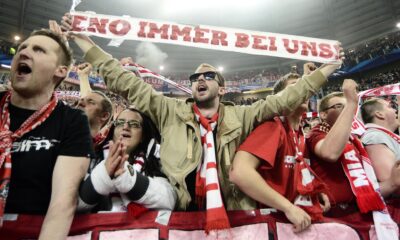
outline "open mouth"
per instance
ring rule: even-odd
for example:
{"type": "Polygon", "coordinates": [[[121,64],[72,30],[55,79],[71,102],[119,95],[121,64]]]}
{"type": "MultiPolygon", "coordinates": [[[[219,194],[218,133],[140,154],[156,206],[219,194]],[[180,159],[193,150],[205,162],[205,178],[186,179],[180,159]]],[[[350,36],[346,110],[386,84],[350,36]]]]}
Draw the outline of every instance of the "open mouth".
{"type": "Polygon", "coordinates": [[[30,74],[32,71],[31,67],[24,63],[19,63],[17,67],[17,71],[18,75],[23,75],[30,74]]]}
{"type": "Polygon", "coordinates": [[[125,132],[126,133],[123,133],[121,134],[122,138],[131,138],[131,135],[130,134],[125,132]]]}
{"type": "Polygon", "coordinates": [[[198,90],[197,88],[198,92],[202,93],[200,92],[204,92],[207,91],[207,87],[205,86],[198,86],[198,90]]]}

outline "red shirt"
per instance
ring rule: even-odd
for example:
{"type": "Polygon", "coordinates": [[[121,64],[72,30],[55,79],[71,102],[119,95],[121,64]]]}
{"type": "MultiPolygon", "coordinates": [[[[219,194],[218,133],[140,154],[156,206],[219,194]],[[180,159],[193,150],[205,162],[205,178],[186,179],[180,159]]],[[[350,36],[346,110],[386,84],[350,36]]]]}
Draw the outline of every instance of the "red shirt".
{"type": "Polygon", "coordinates": [[[295,157],[296,155],[295,146],[291,145],[289,139],[289,131],[290,129],[287,124],[282,124],[279,119],[278,121],[268,121],[259,126],[253,131],[239,148],[238,151],[246,151],[256,156],[260,159],[263,160],[259,166],[258,171],[268,184],[271,187],[292,202],[298,194],[294,182],[294,167],[296,162],[295,157]]]}
{"type": "MultiPolygon", "coordinates": [[[[318,142],[326,137],[327,133],[316,131],[311,131],[306,140],[306,144],[309,149],[309,153],[311,161],[311,167],[319,178],[327,185],[328,189],[328,194],[331,204],[345,203],[349,203],[355,201],[355,197],[353,193],[348,179],[346,176],[340,161],[332,162],[328,162],[317,157],[314,151],[315,147],[318,142]]],[[[361,158],[357,150],[356,151],[357,157],[361,158]]],[[[314,129],[319,128],[318,124],[314,129]]]]}

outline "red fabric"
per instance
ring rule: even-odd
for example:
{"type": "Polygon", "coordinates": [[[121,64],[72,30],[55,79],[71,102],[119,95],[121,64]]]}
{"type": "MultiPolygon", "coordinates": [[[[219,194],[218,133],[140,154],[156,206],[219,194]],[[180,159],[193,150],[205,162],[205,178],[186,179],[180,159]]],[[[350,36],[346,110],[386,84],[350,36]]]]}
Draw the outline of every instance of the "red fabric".
{"type": "MultiPolygon", "coordinates": [[[[350,203],[355,201],[355,198],[353,194],[349,183],[341,165],[339,161],[332,163],[323,160],[317,157],[314,152],[315,147],[318,142],[325,138],[327,133],[314,130],[319,127],[319,124],[312,129],[306,140],[306,144],[309,150],[309,154],[311,161],[311,167],[319,178],[326,184],[328,189],[327,194],[332,205],[340,203],[350,203]]],[[[357,156],[360,157],[358,152],[356,151],[357,156]]]]}
{"type": "Polygon", "coordinates": [[[130,202],[127,207],[127,211],[129,215],[135,218],[136,218],[140,216],[144,213],[148,211],[149,209],[145,207],[141,204],[138,204],[134,202],[130,202]]]}
{"type": "Polygon", "coordinates": [[[266,162],[259,167],[259,171],[269,185],[282,195],[309,213],[313,220],[318,220],[322,219],[322,209],[319,204],[318,194],[325,190],[325,186],[315,175],[305,160],[306,150],[304,136],[301,129],[296,133],[290,126],[287,121],[283,122],[277,117],[272,121],[266,122],[258,127],[246,140],[239,149],[240,150],[249,152],[266,161],[266,162]],[[303,175],[304,171],[315,177],[306,180],[307,185],[303,185],[303,175]],[[303,199],[309,199],[310,206],[299,201],[295,201],[296,197],[303,199]]]}
{"type": "Polygon", "coordinates": [[[288,136],[282,125],[274,121],[267,121],[255,129],[248,137],[238,149],[238,151],[246,151],[256,156],[264,161],[258,169],[259,172],[270,186],[279,193],[284,196],[290,201],[293,202],[297,194],[295,187],[293,184],[295,161],[294,157],[296,154],[294,149],[289,144],[288,136]]]}
{"type": "Polygon", "coordinates": [[[353,192],[356,197],[358,207],[362,213],[366,213],[370,211],[381,211],[385,209],[385,205],[380,194],[375,190],[372,184],[368,179],[366,174],[362,166],[358,169],[353,169],[349,166],[359,163],[358,164],[362,165],[362,159],[370,164],[370,161],[368,155],[361,142],[354,135],[351,139],[351,143],[346,144],[345,148],[342,155],[339,160],[342,163],[343,169],[350,183],[353,192]],[[361,178],[352,176],[353,170],[362,171],[365,177],[364,184],[357,186],[356,182],[361,178]],[[347,153],[355,152],[356,148],[362,157],[362,158],[351,159],[355,157],[348,157],[347,153]]]}

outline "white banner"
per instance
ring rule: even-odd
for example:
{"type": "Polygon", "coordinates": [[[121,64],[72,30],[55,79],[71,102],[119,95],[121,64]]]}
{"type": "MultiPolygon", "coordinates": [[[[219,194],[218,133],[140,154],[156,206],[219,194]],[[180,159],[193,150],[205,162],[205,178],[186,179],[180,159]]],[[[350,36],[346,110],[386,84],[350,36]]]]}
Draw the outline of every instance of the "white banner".
{"type": "Polygon", "coordinates": [[[339,48],[339,42],[337,41],[282,34],[210,26],[200,25],[195,26],[178,24],[173,22],[160,21],[145,19],[134,18],[127,16],[114,16],[98,14],[91,12],[71,12],[73,19],[72,27],[74,32],[79,32],[104,38],[155,42],[210,49],[260,55],[279,57],[324,63],[340,63],[339,48]]]}

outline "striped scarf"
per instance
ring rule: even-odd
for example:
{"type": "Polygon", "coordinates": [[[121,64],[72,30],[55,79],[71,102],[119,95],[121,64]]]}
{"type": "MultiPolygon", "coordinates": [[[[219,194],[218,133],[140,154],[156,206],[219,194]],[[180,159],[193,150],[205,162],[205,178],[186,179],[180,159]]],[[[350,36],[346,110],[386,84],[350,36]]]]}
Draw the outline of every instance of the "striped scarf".
{"type": "Polygon", "coordinates": [[[10,125],[10,120],[9,105],[11,96],[11,92],[7,92],[1,100],[0,105],[2,112],[0,116],[0,226],[2,225],[6,201],[8,194],[9,186],[11,175],[11,169],[12,165],[11,156],[11,151],[12,145],[14,140],[21,138],[25,134],[43,123],[49,116],[55,108],[57,104],[57,99],[54,92],[50,102],[35,112],[14,132],[9,131],[10,125]]]}
{"type": "Polygon", "coordinates": [[[210,230],[214,230],[230,228],[229,220],[222,199],[218,175],[214,141],[213,131],[217,125],[218,113],[217,113],[210,119],[205,118],[200,112],[197,106],[193,104],[193,109],[197,120],[200,124],[200,131],[203,148],[202,161],[197,168],[196,181],[196,201],[200,209],[203,207],[204,197],[206,200],[206,223],[205,230],[207,234],[210,230]]]}
{"type": "MultiPolygon", "coordinates": [[[[317,221],[322,220],[323,216],[322,214],[323,212],[319,202],[319,194],[326,191],[327,189],[326,185],[319,179],[311,168],[309,160],[304,158],[304,155],[306,147],[304,134],[302,128],[299,128],[298,135],[290,125],[288,120],[284,119],[283,123],[289,131],[288,132],[289,142],[291,146],[295,148],[296,156],[296,163],[294,171],[294,184],[299,195],[295,198],[294,204],[300,207],[306,211],[311,217],[313,221],[317,221]]],[[[282,124],[282,120],[277,117],[273,119],[278,123],[282,124]]]]}

